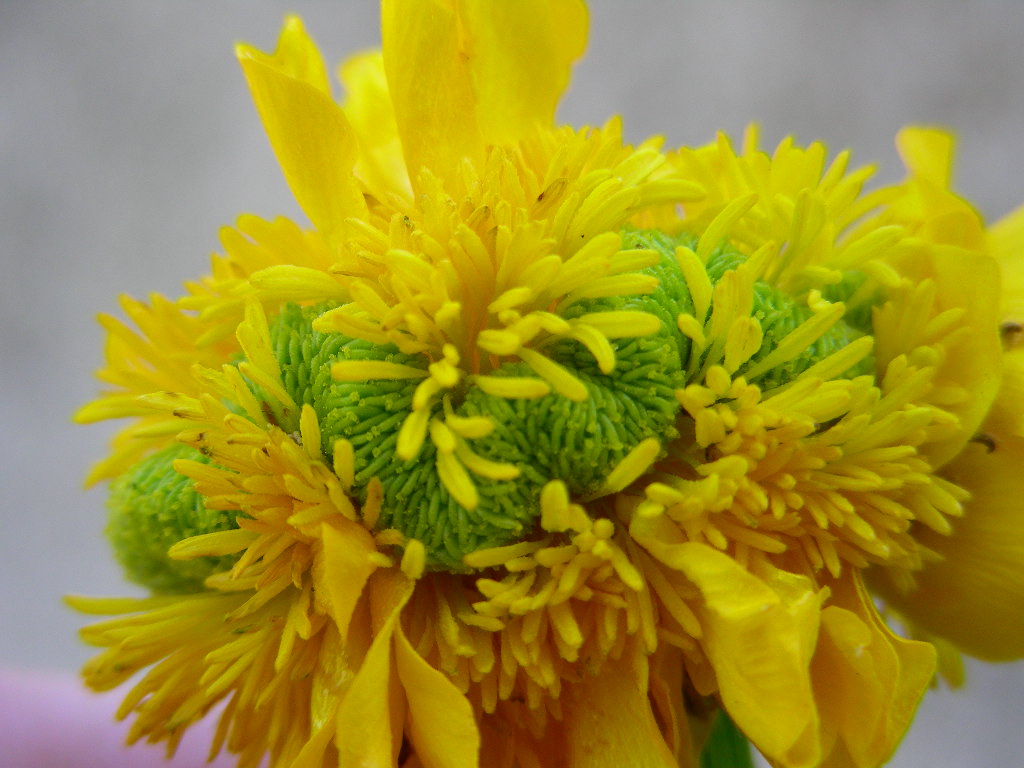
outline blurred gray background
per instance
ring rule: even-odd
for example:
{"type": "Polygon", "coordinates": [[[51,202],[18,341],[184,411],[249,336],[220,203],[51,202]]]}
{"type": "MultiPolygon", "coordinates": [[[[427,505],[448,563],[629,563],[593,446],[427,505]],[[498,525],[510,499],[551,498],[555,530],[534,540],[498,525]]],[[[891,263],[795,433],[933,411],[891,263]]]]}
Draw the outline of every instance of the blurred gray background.
{"type": "MultiPolygon", "coordinates": [[[[71,671],[90,655],[74,634],[83,621],[61,605],[62,593],[125,594],[126,589],[103,541],[103,491],[83,492],[79,480],[103,449],[111,426],[73,427],[69,414],[98,390],[90,373],[102,362],[102,337],[93,317],[99,311],[116,311],[116,294],[178,293],[180,284],[205,272],[219,229],[241,213],[300,215],[276,167],[231,50],[238,39],[272,49],[283,13],[297,10],[331,62],[378,42],[376,3],[158,0],[0,1],[0,414],[3,488],[0,545],[0,666],[71,671]]],[[[860,163],[878,162],[882,182],[902,176],[891,138],[907,122],[950,125],[960,135],[957,186],[992,221],[1024,200],[1024,158],[1020,145],[1024,115],[1024,6],[1019,0],[983,0],[978,2],[770,0],[669,2],[596,0],[592,3],[590,44],[559,117],[573,124],[600,123],[613,113],[623,113],[630,140],[663,133],[670,144],[704,144],[720,129],[738,135],[749,121],[760,121],[766,145],[790,133],[805,142],[823,137],[834,150],[851,147],[860,163]]],[[[966,690],[933,692],[893,765],[903,768],[1024,765],[1024,665],[972,665],[966,690]]]]}

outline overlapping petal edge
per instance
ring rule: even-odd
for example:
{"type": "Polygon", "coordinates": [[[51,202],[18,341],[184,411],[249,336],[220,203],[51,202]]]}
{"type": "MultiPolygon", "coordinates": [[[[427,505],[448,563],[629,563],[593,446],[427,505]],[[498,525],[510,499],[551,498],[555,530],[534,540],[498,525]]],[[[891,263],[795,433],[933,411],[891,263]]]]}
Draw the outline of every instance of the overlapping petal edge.
{"type": "MultiPolygon", "coordinates": [[[[737,151],[725,136],[706,147],[662,153],[658,139],[628,148],[615,121],[600,129],[552,128],[555,104],[584,45],[585,11],[578,2],[529,2],[513,5],[400,1],[383,3],[383,54],[360,55],[341,70],[348,101],[335,104],[324,63],[297,19],[289,19],[274,55],[240,46],[239,58],[284,175],[315,229],[245,216],[221,233],[225,254],[181,300],[121,301],[135,329],[106,316],[109,393],[80,411],[79,419],[131,418],[92,479],[113,478],[173,439],[195,447],[212,462],[176,461],[212,508],[239,515],[237,529],[183,540],[170,552],[174,558],[237,555],[233,569],[209,577],[201,593],[140,599],[72,599],[80,610],[115,616],[83,630],[84,639],[106,649],[85,669],[92,688],[111,689],[149,667],[125,699],[119,715],[135,714],[130,738],[177,742],[186,727],[224,702],[214,752],[226,747],[252,767],[269,751],[273,765],[458,766],[690,766],[700,743],[700,705],[721,705],[774,765],[875,767],[892,753],[936,667],[933,645],[891,633],[866,590],[864,576],[924,636],[941,636],[982,657],[1020,657],[1024,545],[1013,463],[1021,450],[1018,257],[1024,242],[1021,212],[986,232],[974,210],[949,191],[951,142],[942,132],[914,128],[898,138],[910,176],[905,183],[863,194],[870,170],[848,171],[845,152],[826,166],[825,149],[783,143],[769,157],[750,131],[737,151]],[[677,439],[654,455],[630,456],[596,499],[572,499],[558,482],[546,485],[537,537],[469,556],[475,576],[426,571],[422,544],[380,528],[381,490],[372,484],[363,503],[354,500],[351,445],[324,452],[317,414],[288,393],[270,338],[270,319],[288,302],[343,304],[321,320],[323,328],[428,355],[437,392],[453,377],[487,377],[473,342],[485,330],[513,333],[552,306],[551,284],[563,298],[649,263],[620,235],[626,227],[692,232],[699,245],[675,252],[695,305],[677,324],[692,346],[677,439]],[[749,383],[761,368],[784,364],[846,315],[869,315],[872,333],[824,358],[794,380],[765,391],[749,383]],[[749,311],[756,282],[771,285],[807,306],[808,316],[766,361],[752,362],[760,340],[749,311]],[[713,286],[703,266],[723,242],[747,257],[713,286]],[[828,292],[851,270],[863,281],[838,301],[828,292]],[[874,375],[841,377],[871,355],[874,375]]],[[[530,341],[502,336],[508,353],[531,366],[550,390],[572,392],[572,376],[551,367],[530,341]]],[[[597,351],[607,334],[576,330],[597,351]]]]}

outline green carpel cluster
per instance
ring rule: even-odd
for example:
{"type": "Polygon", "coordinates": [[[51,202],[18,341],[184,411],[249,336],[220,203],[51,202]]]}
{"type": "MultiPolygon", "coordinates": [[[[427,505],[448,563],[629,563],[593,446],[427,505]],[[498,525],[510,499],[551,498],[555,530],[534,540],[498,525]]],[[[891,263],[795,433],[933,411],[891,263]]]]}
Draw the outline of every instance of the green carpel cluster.
{"type": "MultiPolygon", "coordinates": [[[[677,329],[677,317],[695,310],[675,252],[679,245],[696,249],[699,239],[687,233],[675,236],[652,230],[625,230],[622,247],[657,251],[659,262],[641,271],[657,278],[657,286],[647,294],[580,300],[560,312],[567,321],[595,312],[638,312],[659,317],[662,329],[650,335],[609,340],[615,354],[615,368],[605,373],[586,346],[568,337],[550,337],[537,350],[569,369],[588,393],[580,403],[555,392],[536,399],[510,399],[488,394],[466,379],[446,395],[448,409],[458,417],[487,416],[495,426],[489,434],[466,441],[470,450],[484,459],[516,467],[517,477],[505,480],[471,474],[479,501],[472,510],[459,504],[439,477],[437,449],[428,437],[415,456],[407,460],[397,456],[398,433],[411,412],[419,378],[345,382],[333,380],[330,367],[338,361],[386,361],[427,371],[430,361],[425,355],[401,353],[397,347],[315,330],[313,321],[336,304],[286,305],[270,323],[271,342],[285,388],[298,405],[310,405],[318,417],[324,455],[331,457],[338,439],[350,441],[354,455],[353,497],[365,503],[372,479],[380,481],[384,495],[377,529],[393,528],[425,545],[428,569],[465,573],[464,555],[538,535],[541,490],[551,479],[563,481],[574,499],[598,496],[607,477],[641,442],[653,438],[664,445],[680,437],[676,429],[680,408],[675,392],[690,383],[685,372],[698,370],[691,341],[677,329]]],[[[201,590],[204,577],[227,565],[216,557],[175,563],[166,557],[167,548],[184,537],[235,526],[231,515],[206,510],[190,482],[173,470],[173,460],[184,457],[205,460],[191,448],[176,446],[146,460],[112,485],[110,537],[130,577],[158,592],[201,590]]],[[[870,330],[870,311],[841,319],[807,348],[750,381],[765,390],[787,383],[811,366],[870,330]]],[[[792,331],[813,315],[812,310],[769,284],[755,282],[752,314],[762,327],[763,343],[747,365],[763,360],[792,331]]],[[[712,285],[747,258],[731,246],[719,246],[705,265],[712,285]]],[[[846,299],[861,287],[863,276],[851,273],[824,295],[831,301],[846,299]]],[[[488,373],[492,376],[538,377],[526,363],[509,360],[488,373]]],[[[851,376],[870,371],[870,359],[846,373],[851,376]]],[[[432,406],[431,417],[445,418],[441,399],[432,406]]]]}
{"type": "MultiPolygon", "coordinates": [[[[652,437],[664,442],[674,438],[678,403],[673,392],[683,384],[680,351],[688,345],[674,329],[674,315],[690,309],[689,294],[666,257],[650,271],[660,278],[654,294],[586,300],[571,305],[564,314],[567,319],[602,311],[634,311],[655,314],[663,319],[663,330],[649,336],[611,340],[617,365],[610,374],[603,373],[587,348],[571,339],[557,339],[541,351],[573,372],[587,390],[587,398],[579,403],[555,393],[536,399],[512,400],[488,394],[470,384],[457,391],[452,405],[455,416],[487,416],[495,424],[492,433],[469,441],[471,450],[486,459],[515,466],[519,476],[508,481],[473,475],[480,504],[470,510],[459,504],[440,480],[436,464],[436,449],[428,439],[413,459],[403,460],[396,453],[399,430],[410,413],[418,380],[332,381],[330,364],[343,360],[381,360],[426,369],[430,361],[424,356],[402,354],[394,346],[378,345],[312,329],[313,322],[328,306],[286,307],[271,326],[271,337],[286,386],[297,403],[311,405],[319,416],[324,452],[331,456],[335,441],[346,438],[353,445],[356,471],[353,492],[360,502],[365,500],[371,478],[380,480],[384,493],[379,528],[395,528],[425,544],[428,568],[465,572],[464,555],[519,540],[536,527],[541,489],[551,479],[563,480],[573,495],[598,493],[605,477],[642,441],[652,437]]],[[[537,377],[524,363],[507,362],[489,374],[493,376],[537,377]]]]}
{"type": "Polygon", "coordinates": [[[207,509],[202,496],[195,491],[193,481],[174,470],[173,463],[181,458],[209,464],[209,459],[190,446],[174,444],[134,464],[132,469],[112,482],[108,502],[108,524],[106,532],[117,558],[129,579],[159,594],[191,593],[201,591],[208,576],[231,567],[236,560],[235,556],[203,557],[186,560],[173,560],[167,555],[170,547],[185,538],[237,527],[235,512],[207,509]]]}
{"type": "MultiPolygon", "coordinates": [[[[843,348],[870,330],[870,304],[858,307],[857,313],[848,313],[798,355],[758,376],[749,379],[749,383],[756,384],[763,390],[769,390],[793,380],[811,366],[843,348]]],[[[812,310],[805,304],[801,304],[784,292],[763,281],[755,281],[753,289],[753,301],[752,316],[758,320],[763,334],[762,346],[751,358],[748,364],[752,366],[770,354],[784,338],[813,316],[812,310]]],[[[740,266],[746,259],[745,255],[728,246],[721,246],[712,252],[705,267],[712,283],[717,283],[725,273],[740,266]]],[[[823,292],[823,298],[833,302],[847,300],[866,279],[861,273],[847,273],[841,283],[823,292]]],[[[849,377],[871,372],[874,362],[869,356],[844,374],[849,377]]],[[[684,245],[696,248],[698,240],[691,236],[683,235],[684,245]]]]}

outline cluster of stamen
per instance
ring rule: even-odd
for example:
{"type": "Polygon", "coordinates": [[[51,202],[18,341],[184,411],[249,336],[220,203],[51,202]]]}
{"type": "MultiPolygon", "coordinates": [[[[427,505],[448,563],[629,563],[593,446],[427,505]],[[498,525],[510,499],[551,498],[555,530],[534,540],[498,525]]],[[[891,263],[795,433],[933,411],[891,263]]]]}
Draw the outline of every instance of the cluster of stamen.
{"type": "MultiPolygon", "coordinates": [[[[239,675],[251,663],[275,669],[274,685],[316,669],[317,653],[340,655],[353,615],[369,616],[364,590],[382,569],[416,585],[399,624],[415,651],[488,714],[524,703],[532,729],[557,716],[562,685],[638,643],[647,654],[669,645],[705,670],[699,590],[658,549],[673,541],[706,545],[755,573],[776,567],[816,580],[875,563],[887,565],[905,587],[928,554],[913,539],[915,523],[946,532],[966,494],[934,473],[936,446],[956,435],[968,393],[946,384],[946,350],[962,341],[962,310],[943,305],[933,280],[910,284],[890,264],[908,248],[900,228],[858,229],[858,221],[883,197],[857,198],[866,174],[845,175],[845,157],[823,173],[818,149],[795,153],[785,178],[808,189],[795,194],[756,161],[741,169],[729,146],[666,158],[653,147],[622,148],[614,124],[601,132],[551,132],[490,153],[484,169],[463,166],[456,178],[421,177],[417,200],[369,200],[369,217],[348,222],[336,252],[295,227],[248,220],[224,236],[234,252],[244,252],[248,273],[228,258],[183,303],[199,362],[187,376],[178,360],[171,379],[113,407],[119,415],[147,414],[123,463],[172,434],[199,453],[172,466],[220,517],[216,529],[190,519],[162,567],[164,577],[184,560],[202,560],[210,567],[187,580],[204,627],[217,610],[240,637],[216,654],[190,660],[201,694],[178,700],[166,668],[145,677],[124,710],[167,698],[182,723],[237,686],[239,707],[260,704],[239,675]],[[320,595],[325,579],[338,576],[346,597],[320,595]],[[682,231],[675,205],[696,196],[682,231]],[[283,265],[290,248],[306,255],[283,265]]],[[[137,351],[140,372],[163,365],[157,337],[143,341],[118,325],[118,342],[137,351]]],[[[132,654],[123,668],[93,670],[106,687],[154,661],[152,655],[132,654]]],[[[127,630],[124,619],[94,631],[110,660],[127,630]]],[[[153,611],[155,632],[165,605],[137,603],[123,611],[153,611]]],[[[141,719],[139,734],[164,727],[141,719]]]]}

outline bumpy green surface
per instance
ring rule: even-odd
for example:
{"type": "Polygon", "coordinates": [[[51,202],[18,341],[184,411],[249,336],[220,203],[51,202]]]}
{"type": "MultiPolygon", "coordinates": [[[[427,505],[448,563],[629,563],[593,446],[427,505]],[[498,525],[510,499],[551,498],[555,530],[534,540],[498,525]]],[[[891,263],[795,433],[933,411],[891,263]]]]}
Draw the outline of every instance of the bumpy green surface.
{"type": "MultiPolygon", "coordinates": [[[[798,304],[786,294],[761,281],[755,283],[752,315],[758,319],[763,333],[762,347],[751,358],[750,364],[758,362],[772,352],[784,338],[801,324],[813,316],[813,312],[805,305],[798,304]]],[[[799,355],[751,380],[765,391],[790,381],[819,361],[836,352],[865,333],[850,323],[850,318],[845,316],[799,355]]],[[[706,265],[707,272],[712,282],[716,283],[726,272],[739,266],[746,257],[731,248],[720,248],[712,253],[706,265]]],[[[850,296],[863,280],[863,275],[851,273],[844,282],[822,295],[830,301],[840,301],[850,296]]],[[[873,362],[866,358],[845,375],[852,376],[870,372],[873,362]]],[[[864,319],[859,313],[856,318],[862,323],[864,319]]],[[[696,247],[697,239],[692,239],[692,247],[696,247]]]]}
{"type": "MultiPolygon", "coordinates": [[[[640,442],[651,437],[665,443],[677,437],[676,424],[680,409],[673,391],[686,385],[691,343],[676,327],[678,314],[694,312],[690,294],[674,256],[677,245],[696,248],[697,238],[691,235],[670,236],[660,232],[628,230],[623,233],[623,247],[653,249],[661,255],[659,263],[643,271],[659,279],[658,289],[648,295],[578,301],[562,314],[569,319],[593,312],[630,311],[650,313],[662,319],[662,330],[650,336],[612,340],[617,363],[611,374],[602,373],[587,347],[570,339],[551,340],[541,351],[574,372],[589,394],[579,404],[555,393],[531,401],[491,396],[465,381],[447,395],[459,416],[490,416],[496,427],[490,435],[468,441],[470,449],[484,458],[514,465],[521,474],[511,481],[471,475],[481,501],[473,511],[462,507],[441,483],[436,466],[436,449],[428,438],[417,455],[407,462],[396,455],[397,436],[410,410],[419,379],[339,382],[331,378],[331,364],[341,360],[384,360],[426,370],[430,361],[423,356],[403,354],[395,347],[313,330],[313,321],[334,305],[286,306],[271,323],[271,340],[286,388],[298,404],[311,404],[319,419],[324,453],[331,457],[336,440],[344,438],[353,443],[355,458],[354,496],[364,502],[371,479],[378,478],[385,489],[379,528],[395,528],[425,544],[429,568],[464,572],[463,556],[479,549],[511,543],[536,533],[541,488],[551,479],[563,480],[576,498],[596,492],[610,472],[640,442]]],[[[204,460],[192,450],[177,446],[143,462],[112,486],[110,536],[131,577],[157,591],[184,591],[200,588],[204,577],[225,564],[215,559],[177,563],[166,559],[166,547],[187,536],[233,526],[232,516],[207,511],[187,480],[174,472],[170,461],[181,456],[204,460]]],[[[782,384],[870,329],[870,309],[839,322],[800,355],[752,380],[764,389],[782,384]]],[[[765,340],[751,360],[760,361],[794,328],[811,316],[811,311],[765,283],[756,283],[753,313],[762,325],[765,340]]],[[[706,267],[712,284],[746,257],[727,246],[714,251],[706,267]]],[[[864,279],[853,272],[825,295],[832,301],[850,297],[864,279]]],[[[537,377],[525,363],[505,363],[492,376],[537,377]]],[[[869,360],[846,373],[851,376],[870,370],[869,360]]],[[[439,401],[433,415],[443,412],[439,401]]]]}
{"type": "MultiPolygon", "coordinates": [[[[370,479],[378,476],[385,492],[380,526],[396,528],[425,544],[429,567],[457,571],[466,570],[461,560],[466,553],[515,541],[534,528],[539,514],[539,490],[551,479],[563,479],[573,494],[596,492],[605,477],[640,442],[652,436],[664,442],[676,436],[674,424],[679,407],[673,393],[683,382],[681,354],[689,345],[675,330],[675,315],[692,309],[685,284],[666,252],[660,264],[648,270],[662,281],[653,295],[583,300],[565,312],[566,319],[597,311],[633,311],[654,313],[663,319],[663,330],[648,337],[613,340],[617,363],[611,375],[602,374],[589,350],[574,340],[559,340],[543,351],[575,373],[590,396],[580,404],[554,393],[535,400],[506,400],[465,384],[453,393],[453,407],[458,416],[490,416],[496,427],[490,435],[469,441],[470,449],[485,458],[515,465],[521,474],[513,480],[498,480],[472,475],[481,503],[473,510],[462,508],[441,483],[435,466],[436,450],[428,439],[414,460],[404,461],[395,455],[398,432],[409,412],[418,380],[349,383],[330,380],[330,363],[346,359],[380,359],[426,369],[428,359],[334,334],[320,334],[310,324],[326,307],[286,307],[271,328],[271,336],[287,388],[297,402],[312,404],[320,419],[324,450],[329,456],[337,439],[346,438],[354,445],[356,462],[355,495],[363,501],[370,479]]],[[[536,377],[530,368],[522,363],[503,364],[493,375],[536,377]]]]}
{"type": "Polygon", "coordinates": [[[851,306],[849,302],[868,280],[867,275],[858,270],[844,272],[841,282],[827,286],[822,291],[823,298],[831,302],[842,302],[847,303],[847,310],[843,318],[843,322],[862,334],[870,334],[872,330],[872,319],[875,306],[880,305],[884,300],[881,289],[877,288],[869,292],[868,296],[851,306]]]}
{"type": "Polygon", "coordinates": [[[749,741],[730,719],[723,709],[714,716],[708,737],[702,749],[700,757],[700,768],[754,768],[751,746],[749,741]]]}
{"type": "Polygon", "coordinates": [[[196,535],[235,528],[235,513],[206,509],[191,480],[175,471],[172,465],[176,459],[191,459],[208,464],[208,459],[194,449],[183,445],[175,444],[141,461],[111,484],[108,505],[109,513],[107,533],[115,552],[129,579],[158,593],[184,593],[200,591],[206,578],[216,572],[230,568],[234,557],[206,557],[189,560],[171,560],[167,555],[168,549],[180,540],[196,535]]]}

